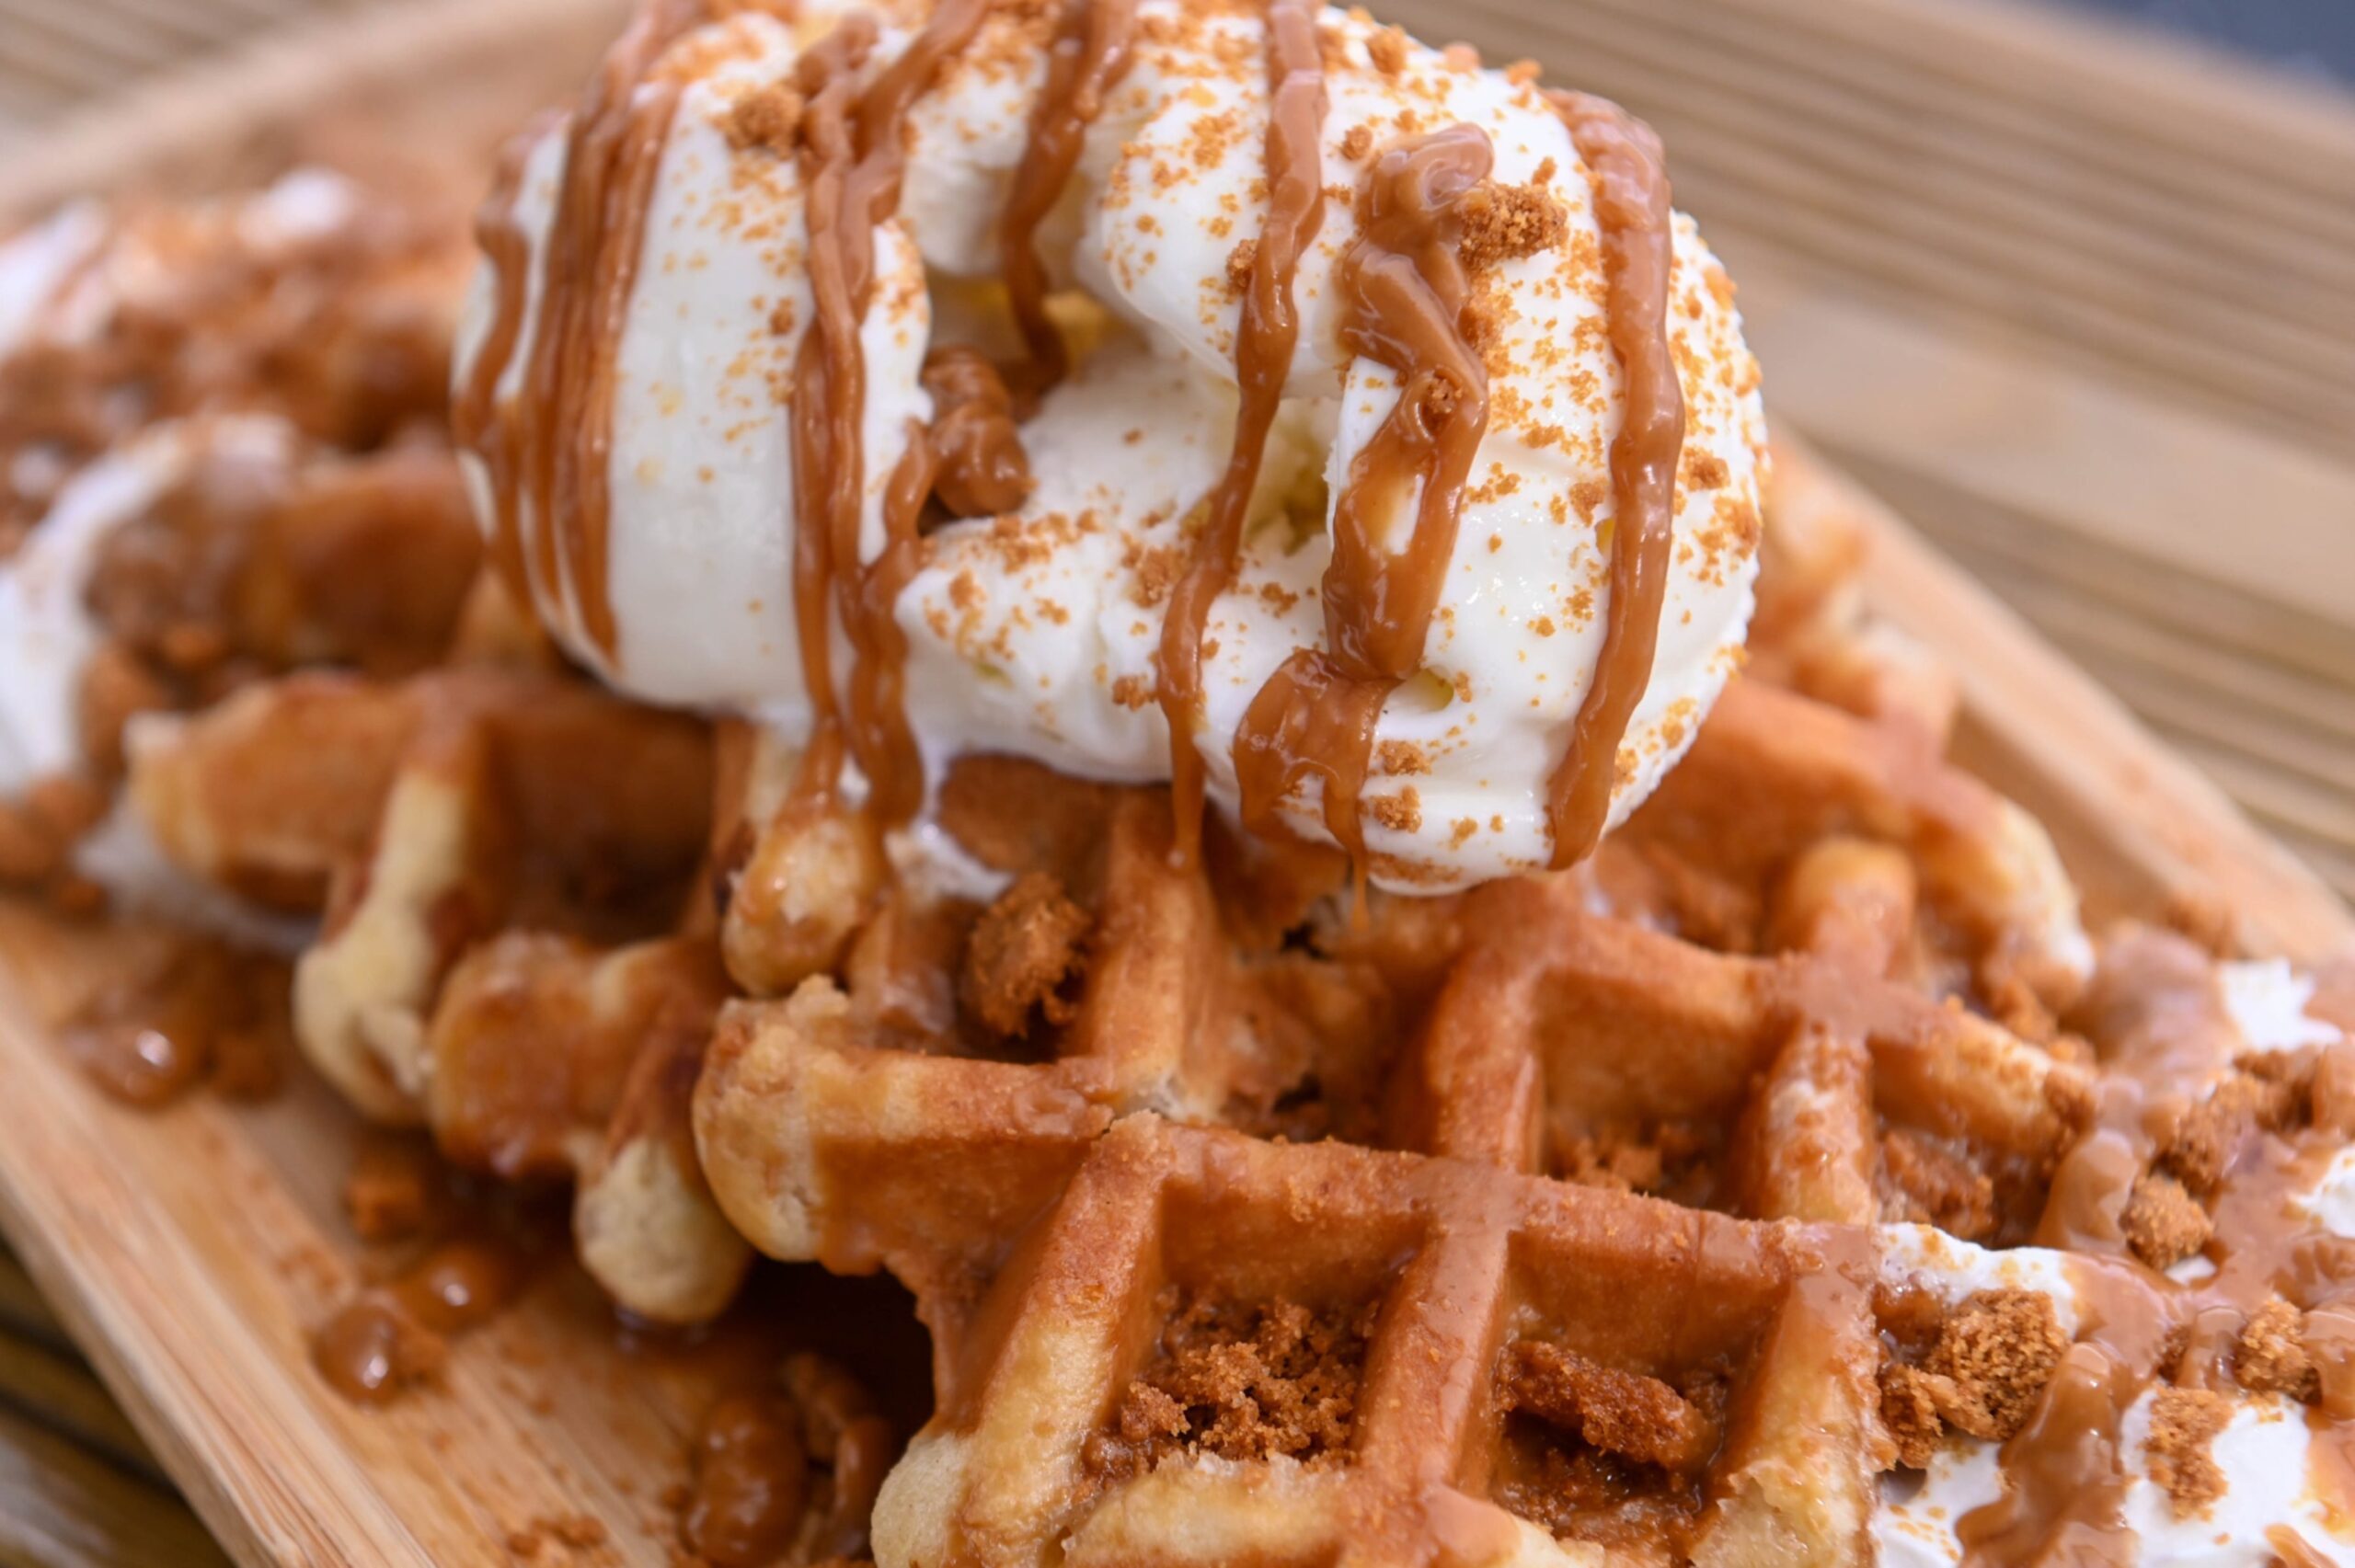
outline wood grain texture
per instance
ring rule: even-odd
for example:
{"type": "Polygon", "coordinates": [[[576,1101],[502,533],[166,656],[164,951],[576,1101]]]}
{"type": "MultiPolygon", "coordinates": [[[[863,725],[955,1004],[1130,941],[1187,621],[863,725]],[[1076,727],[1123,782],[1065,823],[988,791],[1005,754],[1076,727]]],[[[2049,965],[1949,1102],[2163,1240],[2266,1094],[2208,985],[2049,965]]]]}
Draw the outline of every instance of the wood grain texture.
{"type": "Polygon", "coordinates": [[[353,1407],[309,1368],[307,1334],[361,1284],[367,1254],[338,1214],[336,1197],[361,1129],[324,1087],[308,1079],[267,1106],[236,1106],[200,1095],[160,1114],[126,1109],[99,1097],[47,1036],[51,1022],[125,962],[124,936],[58,926],[23,907],[0,906],[0,942],[11,979],[0,1000],[0,1067],[12,1089],[0,1112],[0,1227],[173,1478],[235,1557],[245,1562],[461,1564],[504,1561],[504,1542],[562,1520],[596,1519],[606,1543],[574,1554],[579,1561],[662,1562],[676,1533],[660,1493],[683,1478],[690,1433],[711,1390],[670,1368],[619,1354],[608,1313],[578,1276],[559,1270],[455,1349],[444,1390],[379,1410],[353,1407]]]}
{"type": "Polygon", "coordinates": [[[170,1493],[145,1480],[127,1475],[70,1436],[0,1404],[0,1568],[209,1568],[229,1561],[191,1514],[170,1493]]]}
{"type": "Polygon", "coordinates": [[[157,1461],[86,1363],[20,1264],[0,1248],[0,1568],[47,1568],[102,1564],[109,1568],[201,1568],[227,1561],[173,1488],[157,1461]]]}

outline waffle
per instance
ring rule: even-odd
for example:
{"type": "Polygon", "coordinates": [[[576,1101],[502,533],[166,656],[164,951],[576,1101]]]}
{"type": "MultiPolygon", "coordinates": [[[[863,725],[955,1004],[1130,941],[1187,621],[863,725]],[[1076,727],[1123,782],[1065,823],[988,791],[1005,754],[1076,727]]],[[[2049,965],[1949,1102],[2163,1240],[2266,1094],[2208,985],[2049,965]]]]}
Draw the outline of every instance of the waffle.
{"type": "Polygon", "coordinates": [[[1888,1450],[1874,1379],[1878,1221],[1917,1220],[1998,1245],[2024,1241],[2093,1095],[2085,1067],[2049,1050],[2091,956],[2051,846],[2018,809],[1938,759],[1952,706],[1901,643],[1855,635],[1847,550],[1784,555],[1762,593],[1781,625],[1659,795],[1580,873],[1441,899],[1350,901],[1321,858],[1226,841],[1191,868],[1172,861],[1163,793],[1077,784],[1014,762],[967,762],[945,785],[939,819],[998,880],[987,907],[902,887],[846,925],[841,962],[778,996],[724,1008],[695,1105],[705,1167],[722,1207],[763,1252],[901,1276],[934,1329],[941,1410],[885,1489],[875,1528],[883,1562],[1573,1561],[1591,1547],[1625,1561],[1855,1560],[1888,1450]],[[1239,1366],[1268,1379],[1251,1409],[1309,1413],[1287,1432],[1201,1413],[1239,1366]],[[1028,985],[992,983],[1012,950],[1028,985]]]}
{"type": "Polygon", "coordinates": [[[726,986],[699,882],[716,787],[712,739],[702,723],[626,704],[566,674],[484,661],[392,681],[313,671],[256,685],[196,717],[149,724],[132,749],[132,799],[166,853],[180,864],[256,900],[324,916],[293,973],[294,1036],[314,1066],[373,1120],[425,1127],[455,1163],[509,1179],[578,1178],[574,1234],[584,1263],[622,1303],[654,1321],[703,1321],[727,1304],[748,1260],[744,1247],[711,1207],[692,1150],[685,1102],[726,986]]]}
{"type": "Polygon", "coordinates": [[[981,1332],[942,1391],[948,1416],[920,1436],[885,1488],[875,1524],[879,1554],[888,1562],[1032,1561],[1053,1539],[1068,1562],[1301,1562],[1576,1561],[1554,1544],[1547,1524],[1632,1560],[1689,1554],[1698,1562],[1805,1561],[1809,1546],[1857,1533],[1869,1501],[1871,1260],[1839,1232],[1774,1230],[1463,1163],[1338,1146],[1275,1144],[1142,1116],[1124,1120],[1094,1148],[1050,1219],[1022,1244],[984,1301],[981,1332]],[[1257,1371],[1263,1391],[1287,1371],[1308,1404],[1198,1435],[1158,1381],[1239,1344],[1238,1323],[1280,1311],[1308,1317],[1311,1367],[1257,1371]],[[1604,1379],[1674,1414],[1626,1442],[1658,1474],[1635,1482],[1596,1473],[1604,1506],[1530,1519],[1496,1502],[1548,1490],[1548,1472],[1608,1419],[1604,1379]],[[1156,1448],[1196,1450],[1194,1463],[1155,1463],[1156,1448]],[[1490,1368],[1522,1372],[1499,1389],[1490,1368]]]}
{"type": "Polygon", "coordinates": [[[438,423],[446,399],[450,335],[469,261],[463,212],[419,170],[398,166],[380,154],[361,176],[303,168],[263,189],[207,200],[81,202],[4,241],[13,241],[11,312],[0,341],[0,557],[37,526],[73,475],[144,429],[162,421],[235,412],[284,417],[324,448],[369,452],[408,427],[438,423]]]}

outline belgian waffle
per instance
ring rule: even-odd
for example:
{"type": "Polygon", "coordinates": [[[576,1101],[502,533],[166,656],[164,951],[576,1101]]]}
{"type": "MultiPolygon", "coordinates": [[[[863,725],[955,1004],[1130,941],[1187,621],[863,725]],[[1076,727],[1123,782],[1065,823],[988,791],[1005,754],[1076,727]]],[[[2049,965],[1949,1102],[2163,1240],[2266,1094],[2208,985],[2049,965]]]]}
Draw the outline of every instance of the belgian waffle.
{"type": "Polygon", "coordinates": [[[394,681],[312,672],[254,686],[197,717],[150,725],[133,748],[132,796],[163,849],[182,865],[261,901],[325,916],[293,973],[293,1032],[314,1066],[374,1120],[427,1126],[457,1163],[511,1179],[579,1176],[575,1232],[584,1262],[624,1304],[657,1321],[703,1320],[725,1306],[747,1262],[744,1248],[711,1208],[688,1138],[685,1100],[725,985],[696,875],[706,846],[714,786],[712,738],[702,723],[627,704],[557,672],[483,662],[394,681]]]}
{"type": "MultiPolygon", "coordinates": [[[[986,763],[950,781],[941,818],[1004,883],[988,907],[901,889],[856,923],[838,965],[778,997],[726,1005],[695,1103],[703,1162],[719,1205],[762,1251],[855,1271],[886,1266],[915,1289],[935,1335],[938,1412],[882,1491],[874,1532],[883,1562],[1867,1562],[1889,1516],[1878,1477],[2033,1427],[2101,1364],[2250,1409],[2273,1397],[2260,1374],[2191,1370],[2178,1342],[2123,1346],[2089,1326],[2124,1309],[2292,1326],[2330,1298],[2329,1266],[2265,1310],[2177,1303],[2149,1273],[2197,1253],[2154,1219],[2171,1193],[2223,1216],[2262,1115],[2318,1169],[2347,1049],[2324,1024],[2286,1058],[2216,1022],[2193,1076],[2156,1082],[2132,1062],[2137,1028],[2220,993],[2219,961],[2179,936],[2127,929],[2096,950],[2049,841],[2027,815],[1943,760],[1952,688],[1902,640],[1862,624],[1846,589],[1857,558],[1798,468],[1784,475],[1771,522],[1804,518],[1768,555],[1757,670],[1730,689],[1681,771],[1587,868],[1443,900],[1374,900],[1352,918],[1329,869],[1229,847],[1191,870],[1171,863],[1164,799],[986,763]],[[2188,1189],[2190,1134],[2133,1149],[2111,1174],[2106,1238],[2067,1219],[2128,1078],[2220,1139],[2188,1189]],[[1035,982],[1010,1019],[982,973],[1027,942],[1035,982]],[[1955,1347],[2028,1345],[2010,1360],[1955,1347]]],[[[2165,1509],[2199,1515],[2198,1472],[2153,1425],[2118,1463],[2165,1509]]]]}

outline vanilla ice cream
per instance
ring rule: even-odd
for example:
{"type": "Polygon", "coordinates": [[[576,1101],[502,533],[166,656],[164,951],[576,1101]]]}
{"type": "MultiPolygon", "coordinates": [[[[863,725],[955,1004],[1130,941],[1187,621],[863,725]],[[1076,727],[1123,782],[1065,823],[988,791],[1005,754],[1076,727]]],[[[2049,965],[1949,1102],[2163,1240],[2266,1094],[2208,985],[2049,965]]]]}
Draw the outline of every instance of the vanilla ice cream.
{"type": "MultiPolygon", "coordinates": [[[[1235,744],[1247,709],[1295,649],[1325,649],[1332,508],[1400,395],[1390,369],[1344,349],[1338,268],[1361,230],[1360,194],[1385,148],[1458,123],[1478,128],[1491,150],[1487,186],[1560,225],[1542,246],[1507,251],[1474,280],[1488,408],[1418,671],[1382,702],[1360,807],[1373,879],[1411,891],[1456,887],[1550,860],[1547,781],[1563,758],[1606,635],[1614,502],[1610,451],[1622,421],[1625,377],[1608,334],[1603,220],[1571,132],[1532,79],[1420,46],[1351,12],[1319,14],[1327,107],[1320,123],[1323,210],[1292,281],[1301,324],[1233,573],[1202,628],[1200,722],[1189,738],[1217,805],[1238,810],[1235,744]]],[[[1138,783],[1170,777],[1169,722],[1155,699],[1169,594],[1235,441],[1242,282],[1269,211],[1263,17],[1144,0],[1130,60],[1086,131],[1070,182],[1037,231],[1051,273],[1094,302],[1088,349],[1019,424],[1036,488],[1012,511],[935,526],[890,610],[906,639],[904,707],[931,778],[963,750],[1018,752],[1076,774],[1138,783]]],[[[792,738],[811,725],[792,589],[797,520],[788,386],[814,315],[802,162],[747,141],[741,105],[794,80],[798,61],[839,22],[842,6],[805,5],[795,26],[752,10],[686,32],[635,91],[676,92],[649,181],[634,279],[613,323],[603,578],[564,549],[519,552],[543,619],[610,682],[645,699],[759,714],[792,738]],[[590,599],[611,608],[610,636],[587,626],[590,599]]],[[[934,407],[919,376],[932,348],[1012,338],[993,292],[1002,212],[1029,145],[1054,18],[993,11],[905,115],[905,176],[896,212],[873,228],[875,292],[856,333],[864,364],[861,561],[883,551],[885,491],[934,407]]],[[[1763,435],[1755,374],[1721,270],[1679,215],[1666,319],[1686,413],[1665,594],[1648,684],[1618,750],[1614,822],[1678,760],[1739,658],[1751,605],[1763,435]]],[[[525,149],[508,206],[521,262],[485,269],[461,330],[458,383],[488,374],[524,449],[534,419],[565,417],[528,396],[568,144],[559,124],[525,149]]],[[[498,493],[514,454],[482,441],[469,465],[486,521],[514,506],[523,538],[541,529],[531,486],[498,493]]],[[[1280,802],[1287,827],[1328,839],[1314,780],[1280,802]]],[[[863,81],[909,49],[913,19],[881,27],[863,81]]],[[[832,670],[838,684],[854,657],[839,626],[832,670]]]]}

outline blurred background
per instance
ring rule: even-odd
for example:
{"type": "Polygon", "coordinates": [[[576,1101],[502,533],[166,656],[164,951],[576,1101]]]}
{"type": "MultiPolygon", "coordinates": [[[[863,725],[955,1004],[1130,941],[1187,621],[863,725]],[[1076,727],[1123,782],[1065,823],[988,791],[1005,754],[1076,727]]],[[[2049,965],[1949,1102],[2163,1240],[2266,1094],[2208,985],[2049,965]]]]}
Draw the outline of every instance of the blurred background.
{"type": "MultiPolygon", "coordinates": [[[[1556,80],[1615,96],[1664,132],[1680,203],[1696,213],[1738,280],[1778,427],[1800,432],[1888,500],[2113,692],[2342,892],[2355,898],[2355,0],[1367,0],[1430,39],[1466,38],[1498,62],[1534,55],[1556,80]]],[[[13,1265],[0,1253],[0,1565],[220,1562],[13,1265]]],[[[69,181],[57,161],[169,75],[398,0],[0,0],[0,206],[69,181]]]]}

